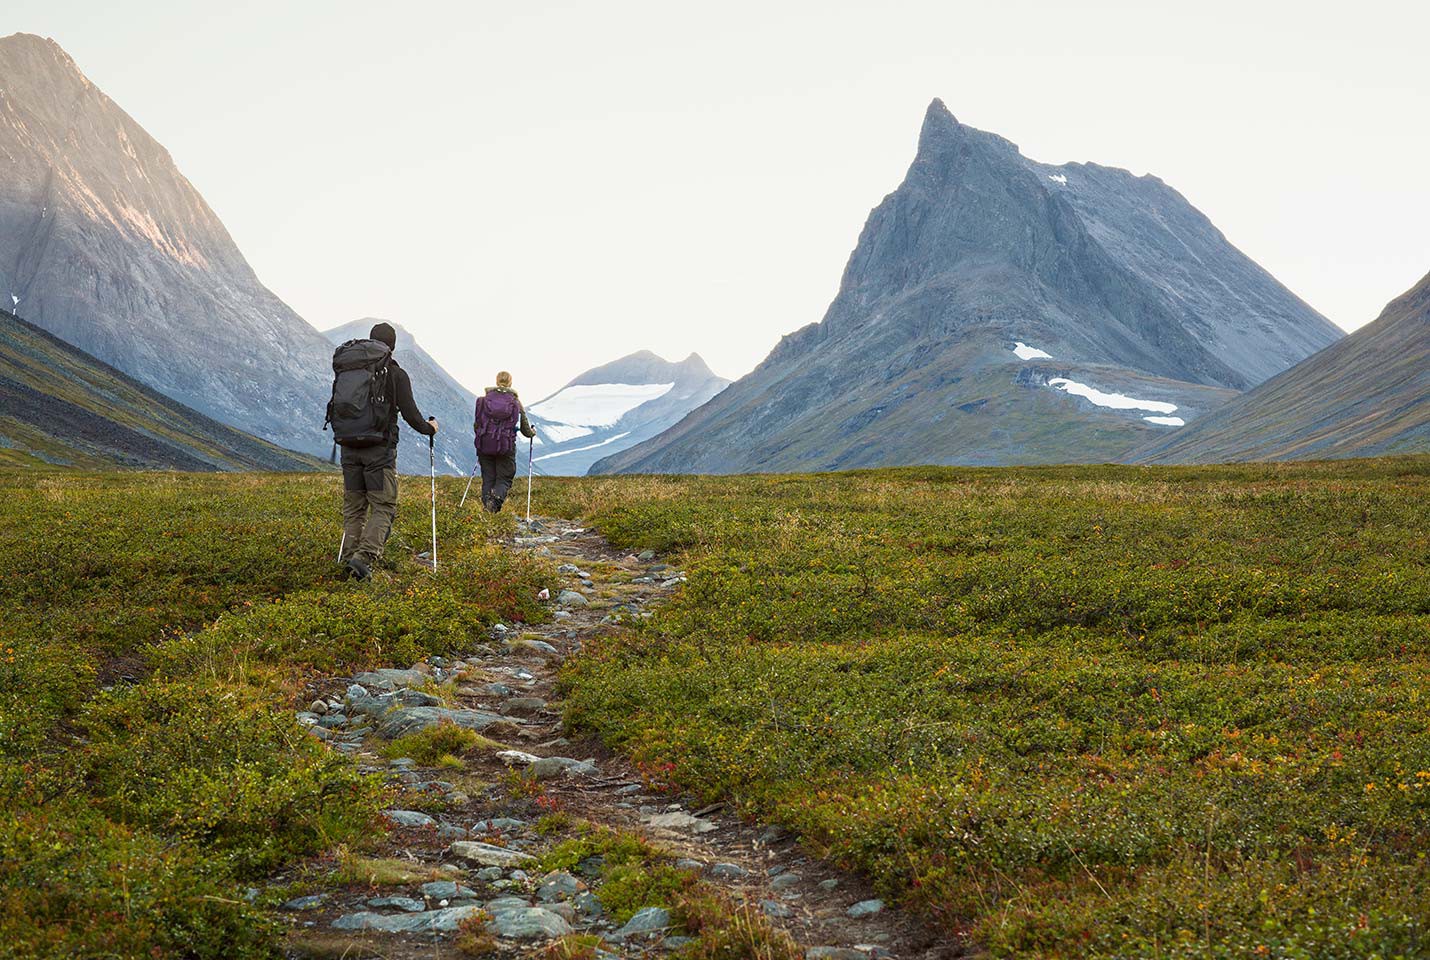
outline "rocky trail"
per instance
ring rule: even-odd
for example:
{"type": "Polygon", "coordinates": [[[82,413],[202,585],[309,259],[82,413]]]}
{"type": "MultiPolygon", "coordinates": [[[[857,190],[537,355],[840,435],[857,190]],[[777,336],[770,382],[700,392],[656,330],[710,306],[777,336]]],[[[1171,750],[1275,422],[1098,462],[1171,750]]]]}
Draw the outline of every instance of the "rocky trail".
{"type": "Polygon", "coordinates": [[[336,866],[344,885],[309,891],[286,902],[278,913],[290,926],[286,953],[293,958],[431,958],[464,956],[663,957],[689,943],[662,906],[641,909],[618,923],[601,903],[602,857],[590,856],[568,869],[543,871],[539,859],[563,838],[537,828],[542,816],[556,812],[615,831],[636,833],[715,893],[737,905],[736,914],[764,918],[799,945],[798,956],[836,960],[954,956],[960,952],[916,920],[879,902],[861,879],[810,856],[779,827],[750,823],[721,806],[699,808],[650,786],[626,761],[594,742],[568,739],[555,695],[556,676],[562,661],[598,632],[620,629],[621,616],[643,617],[685,579],[648,552],[636,557],[615,553],[598,534],[563,520],[542,518],[520,526],[508,547],[538,552],[557,566],[560,581],[549,586],[556,619],[537,626],[496,625],[485,652],[316,682],[306,693],[313,706],[298,716],[314,736],[355,758],[364,770],[386,776],[403,799],[386,813],[392,828],[378,850],[336,866]],[[462,762],[424,766],[411,757],[392,756],[392,740],[448,722],[486,737],[462,762]]]}

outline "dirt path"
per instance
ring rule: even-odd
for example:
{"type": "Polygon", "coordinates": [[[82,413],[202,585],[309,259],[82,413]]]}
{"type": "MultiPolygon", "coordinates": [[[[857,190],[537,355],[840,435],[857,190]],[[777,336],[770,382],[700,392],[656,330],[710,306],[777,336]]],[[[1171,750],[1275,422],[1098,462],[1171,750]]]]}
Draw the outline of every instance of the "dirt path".
{"type": "MultiPolygon", "coordinates": [[[[496,628],[490,652],[447,660],[437,656],[408,670],[330,679],[308,691],[322,706],[299,716],[320,737],[401,786],[412,809],[391,814],[411,826],[395,826],[375,859],[345,864],[348,885],[294,897],[280,913],[290,925],[289,957],[388,957],[528,956],[661,957],[685,942],[659,929],[632,932],[608,917],[590,890],[599,885],[599,862],[547,875],[508,860],[541,853],[561,839],[536,831],[541,814],[556,810],[613,830],[638,832],[707,884],[769,920],[798,944],[804,957],[844,960],[957,956],[959,951],[902,911],[882,907],[863,881],[809,856],[778,828],[748,823],[721,808],[691,809],[680,797],[652,792],[626,762],[592,742],[566,739],[554,690],[559,664],[619,614],[642,615],[683,583],[683,576],[648,553],[636,558],[614,552],[598,534],[563,520],[542,518],[520,528],[509,547],[539,552],[561,570],[549,589],[558,619],[535,627],[496,628]],[[513,749],[478,749],[465,754],[465,770],[422,766],[407,758],[384,759],[381,753],[392,735],[429,725],[443,716],[513,749]],[[582,953],[554,951],[551,941],[568,933],[600,935],[602,947],[582,953]],[[415,689],[455,679],[458,685],[445,702],[415,689]],[[491,939],[459,941],[484,923],[491,939]]],[[[660,928],[660,912],[642,911],[632,923],[660,928]]]]}

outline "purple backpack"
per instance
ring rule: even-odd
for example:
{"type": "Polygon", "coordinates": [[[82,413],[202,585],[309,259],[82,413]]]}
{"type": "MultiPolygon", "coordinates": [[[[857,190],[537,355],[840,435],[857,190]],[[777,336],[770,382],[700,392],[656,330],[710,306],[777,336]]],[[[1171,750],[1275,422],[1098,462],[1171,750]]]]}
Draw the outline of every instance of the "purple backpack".
{"type": "Polygon", "coordinates": [[[515,449],[515,436],[518,426],[521,409],[519,402],[513,394],[495,390],[477,400],[475,412],[475,445],[479,455],[511,455],[515,449]]]}

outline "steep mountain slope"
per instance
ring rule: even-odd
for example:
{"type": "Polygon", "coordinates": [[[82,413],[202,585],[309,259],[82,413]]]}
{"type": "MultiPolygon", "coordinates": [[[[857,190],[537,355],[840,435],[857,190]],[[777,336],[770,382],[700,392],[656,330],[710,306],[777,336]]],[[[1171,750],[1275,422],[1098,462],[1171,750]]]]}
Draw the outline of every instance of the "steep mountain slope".
{"type": "MultiPolygon", "coordinates": [[[[388,321],[398,333],[394,357],[411,378],[415,400],[424,415],[437,417],[440,425],[437,440],[439,470],[460,474],[470,473],[476,463],[471,427],[475,398],[472,392],[458,382],[418,344],[410,332],[400,325],[388,321]]],[[[379,318],[368,317],[353,321],[326,331],[325,336],[334,346],[353,339],[366,337],[379,318]]],[[[401,441],[399,447],[405,469],[414,469],[411,459],[415,456],[422,461],[415,469],[426,470],[426,444],[419,437],[410,436],[401,441]]]]}
{"type": "MultiPolygon", "coordinates": [[[[70,57],[51,40],[20,33],[0,40],[0,279],[0,297],[7,306],[17,297],[23,317],[169,396],[219,420],[289,447],[327,455],[328,439],[321,428],[331,380],[331,348],[327,341],[259,281],[219,219],[177,168],[168,152],[82,74],[70,57]]],[[[426,451],[410,450],[403,463],[426,472],[426,451]]]]}
{"type": "Polygon", "coordinates": [[[581,374],[555,394],[530,406],[529,417],[538,434],[537,466],[548,474],[583,475],[596,460],[659,434],[722,391],[731,382],[715,375],[696,353],[675,364],[647,351],[640,351],[581,374]]]}
{"type": "Polygon", "coordinates": [[[5,311],[0,311],[0,464],[32,464],[37,462],[97,469],[120,467],[196,471],[235,470],[316,470],[323,466],[315,458],[283,449],[222,424],[164,396],[110,366],[5,311]]]}
{"type": "Polygon", "coordinates": [[[1377,320],[1245,394],[1176,435],[1139,452],[1135,458],[1141,462],[1200,463],[1258,460],[1325,459],[1430,452],[1430,278],[1428,274],[1415,287],[1388,305],[1377,320]]]}
{"type": "Polygon", "coordinates": [[[823,320],[785,337],[757,369],[665,434],[595,465],[599,472],[798,470],[908,463],[1034,463],[1115,460],[1161,431],[1171,430],[1339,338],[1341,332],[1229,244],[1207,219],[1162,181],[1092,164],[1044,165],[1026,159],[1004,138],[963,126],[936,99],[926,113],[916,156],[903,183],[873,211],[845,270],[840,290],[823,320]],[[1086,397],[1117,393],[1142,404],[1099,405],[1086,397]]]}

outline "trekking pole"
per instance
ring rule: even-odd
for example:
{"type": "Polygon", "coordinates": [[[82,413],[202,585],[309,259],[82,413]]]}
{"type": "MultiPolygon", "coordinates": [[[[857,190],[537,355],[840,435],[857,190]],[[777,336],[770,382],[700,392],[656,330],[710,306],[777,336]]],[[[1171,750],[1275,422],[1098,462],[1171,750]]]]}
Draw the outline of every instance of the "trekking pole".
{"type": "Polygon", "coordinates": [[[478,463],[474,465],[471,477],[469,477],[469,481],[465,488],[464,493],[459,504],[459,510],[464,504],[477,471],[480,465],[479,461],[478,463]]]}
{"type": "Polygon", "coordinates": [[[431,522],[432,544],[432,567],[435,574],[438,566],[437,539],[436,532],[435,491],[435,433],[429,436],[429,462],[431,470],[431,522]]]}
{"type": "Polygon", "coordinates": [[[532,481],[534,469],[534,462],[533,458],[534,448],[534,438],[529,438],[528,477],[528,487],[526,517],[526,521],[529,525],[531,521],[531,509],[532,481]]]}
{"type": "Polygon", "coordinates": [[[344,529],[340,543],[337,560],[340,564],[342,562],[343,550],[345,546],[346,532],[344,529]]]}

